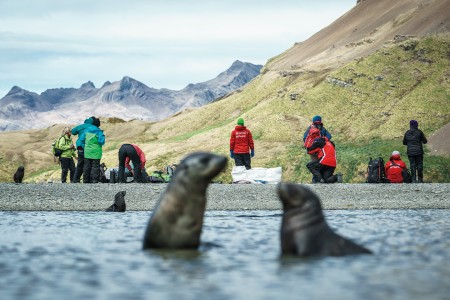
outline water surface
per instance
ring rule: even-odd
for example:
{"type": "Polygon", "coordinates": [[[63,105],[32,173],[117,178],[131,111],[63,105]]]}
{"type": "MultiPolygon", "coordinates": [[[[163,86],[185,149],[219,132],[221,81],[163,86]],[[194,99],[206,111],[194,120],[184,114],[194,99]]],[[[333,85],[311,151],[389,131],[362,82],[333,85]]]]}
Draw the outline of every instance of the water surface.
{"type": "Polygon", "coordinates": [[[202,245],[199,251],[142,251],[142,240],[150,212],[109,213],[103,212],[0,212],[0,283],[1,299],[249,299],[450,299],[450,210],[377,210],[363,211],[334,210],[325,212],[328,223],[339,233],[372,250],[375,255],[360,255],[344,257],[326,257],[305,259],[290,257],[280,257],[279,234],[281,211],[206,211],[202,237],[202,245]]]}

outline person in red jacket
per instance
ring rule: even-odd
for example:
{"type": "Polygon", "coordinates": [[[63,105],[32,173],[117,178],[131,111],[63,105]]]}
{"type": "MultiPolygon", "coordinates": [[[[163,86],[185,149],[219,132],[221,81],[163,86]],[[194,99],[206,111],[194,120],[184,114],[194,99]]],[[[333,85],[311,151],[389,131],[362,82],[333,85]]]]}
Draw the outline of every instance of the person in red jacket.
{"type": "Polygon", "coordinates": [[[407,168],[405,163],[401,160],[399,151],[393,151],[391,156],[389,160],[385,165],[385,171],[387,179],[392,183],[403,183],[403,178],[402,171],[407,168]]]}
{"type": "Polygon", "coordinates": [[[132,172],[135,182],[143,182],[142,174],[142,170],[144,170],[146,161],[145,155],[141,149],[137,145],[131,144],[124,144],[120,147],[118,155],[119,159],[118,182],[121,183],[125,183],[126,179],[124,174],[125,172],[125,167],[132,172]],[[130,165],[131,160],[134,168],[132,169],[130,165]]]}
{"type": "Polygon", "coordinates": [[[235,166],[245,166],[247,170],[251,168],[251,157],[254,157],[254,144],[251,132],[244,125],[244,120],[239,117],[236,128],[231,132],[230,143],[230,157],[235,159],[235,166]]]}
{"type": "Polygon", "coordinates": [[[314,180],[313,183],[333,183],[337,182],[340,174],[334,175],[335,170],[337,161],[336,160],[336,153],[334,144],[325,137],[315,139],[311,146],[307,150],[309,154],[317,154],[318,160],[316,161],[311,161],[306,165],[309,170],[318,181],[314,180]]]}

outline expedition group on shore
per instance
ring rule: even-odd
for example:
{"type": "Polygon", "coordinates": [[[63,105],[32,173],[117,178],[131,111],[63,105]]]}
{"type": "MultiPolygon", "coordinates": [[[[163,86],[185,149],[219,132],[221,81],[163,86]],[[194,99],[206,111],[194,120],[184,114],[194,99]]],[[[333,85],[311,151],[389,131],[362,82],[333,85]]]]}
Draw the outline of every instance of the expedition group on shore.
{"type": "MultiPolygon", "coordinates": [[[[164,175],[157,170],[150,177],[145,170],[146,160],[145,155],[141,148],[135,144],[123,143],[118,150],[118,168],[110,172],[110,177],[107,181],[104,172],[106,167],[100,163],[102,156],[102,148],[106,140],[104,133],[100,128],[101,123],[99,118],[92,116],[79,125],[73,128],[65,127],[61,136],[52,144],[55,162],[57,160],[61,167],[61,182],[66,184],[68,175],[71,183],[79,183],[83,176],[82,183],[114,182],[123,183],[127,182],[127,177],[133,177],[134,182],[142,183],[151,182],[168,182],[177,165],[168,166],[164,175]],[[77,142],[73,144],[72,135],[78,135],[77,142]],[[78,162],[75,167],[74,158],[78,162]]],[[[380,183],[401,183],[406,182],[423,183],[423,144],[428,143],[424,134],[418,127],[417,120],[410,120],[410,129],[405,132],[402,144],[407,146],[407,154],[410,165],[410,170],[401,159],[399,151],[393,151],[386,165],[381,158],[375,163],[369,162],[367,182],[380,183]]],[[[303,136],[304,147],[312,160],[305,165],[312,175],[312,183],[329,183],[342,182],[342,173],[334,174],[337,165],[335,144],[332,140],[332,134],[324,127],[321,116],[317,115],[312,118],[312,122],[306,129],[303,136]]],[[[240,117],[230,137],[230,157],[234,159],[236,166],[244,166],[247,170],[251,169],[251,159],[255,154],[255,149],[251,131],[244,124],[244,120],[240,117]]],[[[24,174],[24,169],[21,165],[14,175],[14,182],[22,182],[24,174]]]]}
{"type": "MultiPolygon", "coordinates": [[[[403,145],[407,145],[407,154],[410,164],[410,171],[408,171],[407,166],[401,159],[399,151],[393,151],[388,162],[385,165],[381,158],[374,163],[369,163],[368,172],[368,183],[402,183],[404,182],[423,183],[423,144],[427,144],[427,139],[423,133],[418,127],[418,122],[415,120],[410,120],[410,129],[404,134],[403,145]]],[[[304,133],[303,137],[304,147],[309,155],[311,160],[306,166],[312,174],[312,183],[329,183],[342,182],[342,173],[334,174],[337,165],[335,143],[331,141],[332,137],[331,133],[324,127],[321,116],[317,115],[312,118],[312,124],[308,126],[304,133]]],[[[240,117],[234,130],[232,131],[230,141],[230,155],[235,161],[235,166],[245,166],[247,170],[251,168],[251,159],[254,155],[254,144],[251,132],[244,125],[244,120],[240,117]]]]}

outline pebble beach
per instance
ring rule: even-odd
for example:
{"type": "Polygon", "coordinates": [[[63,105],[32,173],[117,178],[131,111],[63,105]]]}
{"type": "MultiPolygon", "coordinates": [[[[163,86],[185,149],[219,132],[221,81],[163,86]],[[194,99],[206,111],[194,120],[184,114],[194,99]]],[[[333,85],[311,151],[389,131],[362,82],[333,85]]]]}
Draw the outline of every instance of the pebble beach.
{"type": "MultiPolygon", "coordinates": [[[[26,184],[0,183],[0,211],[103,211],[113,203],[114,195],[120,191],[126,190],[125,202],[129,211],[151,211],[164,192],[167,184],[139,184],[135,183],[123,184],[64,184],[58,183],[36,184],[26,184]]],[[[324,209],[364,210],[371,209],[450,209],[450,183],[398,184],[344,184],[319,185],[305,184],[319,195],[324,209]]],[[[207,210],[281,210],[281,205],[276,192],[276,185],[268,184],[210,184],[207,193],[207,210]]]]}

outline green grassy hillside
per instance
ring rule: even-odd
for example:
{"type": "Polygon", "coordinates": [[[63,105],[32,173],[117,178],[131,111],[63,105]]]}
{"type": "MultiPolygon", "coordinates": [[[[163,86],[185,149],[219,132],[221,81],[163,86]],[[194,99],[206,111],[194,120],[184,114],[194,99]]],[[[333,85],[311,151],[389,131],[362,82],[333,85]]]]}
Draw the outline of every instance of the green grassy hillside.
{"type": "MultiPolygon", "coordinates": [[[[103,128],[107,137],[107,142],[104,148],[104,160],[109,167],[117,164],[117,151],[122,142],[131,142],[140,145],[148,157],[150,170],[161,169],[168,164],[177,162],[189,152],[203,150],[229,155],[229,135],[239,117],[243,117],[255,140],[256,152],[252,165],[256,167],[267,167],[282,166],[284,181],[309,182],[311,177],[305,166],[309,159],[302,147],[303,132],[314,115],[321,115],[326,128],[332,133],[337,146],[338,170],[344,173],[344,182],[363,182],[369,157],[382,156],[386,161],[393,150],[401,151],[406,162],[406,148],[401,141],[411,119],[418,119],[420,127],[428,137],[434,132],[450,121],[450,39],[448,34],[420,39],[410,38],[400,42],[391,41],[371,56],[358,59],[336,70],[308,70],[275,72],[266,67],[261,75],[240,90],[220,100],[198,109],[187,111],[157,123],[147,123],[138,121],[122,122],[115,120],[103,120],[103,128]]],[[[1,181],[11,181],[13,171],[19,164],[25,164],[28,170],[27,181],[45,181],[49,178],[58,178],[60,172],[47,151],[53,137],[41,130],[28,135],[22,144],[16,145],[19,152],[4,144],[2,140],[10,140],[20,133],[1,133],[0,159],[1,181]],[[40,135],[40,141],[33,138],[40,135]]],[[[435,182],[450,182],[450,157],[431,156],[428,152],[425,157],[425,180],[435,182]]],[[[227,170],[220,175],[218,180],[230,183],[232,162],[230,160],[227,170]]]]}

